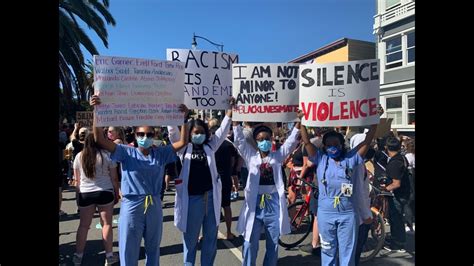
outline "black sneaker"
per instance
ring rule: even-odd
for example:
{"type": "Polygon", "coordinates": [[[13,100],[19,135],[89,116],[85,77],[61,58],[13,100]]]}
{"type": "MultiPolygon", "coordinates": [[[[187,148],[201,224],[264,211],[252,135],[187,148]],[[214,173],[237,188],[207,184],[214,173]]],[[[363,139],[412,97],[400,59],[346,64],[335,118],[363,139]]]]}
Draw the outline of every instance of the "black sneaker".
{"type": "Polygon", "coordinates": [[[301,248],[299,248],[302,253],[315,256],[321,256],[321,247],[313,248],[312,244],[308,244],[304,245],[299,247],[301,248]]]}

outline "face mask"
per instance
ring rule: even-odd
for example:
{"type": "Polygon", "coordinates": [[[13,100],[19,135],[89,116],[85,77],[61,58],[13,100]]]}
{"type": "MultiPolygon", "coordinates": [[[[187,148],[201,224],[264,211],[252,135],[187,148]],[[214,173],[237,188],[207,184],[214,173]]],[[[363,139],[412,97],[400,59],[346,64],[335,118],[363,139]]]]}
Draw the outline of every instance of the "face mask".
{"type": "Polygon", "coordinates": [[[339,157],[339,156],[341,153],[341,149],[336,146],[329,146],[326,150],[326,152],[328,156],[329,157],[333,159],[339,157]]]}
{"type": "Polygon", "coordinates": [[[107,135],[108,139],[113,140],[115,140],[113,136],[112,137],[112,133],[108,132],[107,135]]]}
{"type": "Polygon", "coordinates": [[[192,143],[194,144],[198,144],[198,145],[202,144],[205,140],[205,134],[192,134],[191,139],[192,143]]]}
{"type": "Polygon", "coordinates": [[[261,151],[266,152],[270,151],[270,150],[272,146],[272,142],[268,140],[265,140],[257,142],[258,146],[258,147],[261,151]]]}
{"type": "Polygon", "coordinates": [[[151,138],[144,137],[142,138],[137,138],[137,142],[138,146],[143,148],[147,149],[152,146],[153,142],[153,139],[151,138]]]}

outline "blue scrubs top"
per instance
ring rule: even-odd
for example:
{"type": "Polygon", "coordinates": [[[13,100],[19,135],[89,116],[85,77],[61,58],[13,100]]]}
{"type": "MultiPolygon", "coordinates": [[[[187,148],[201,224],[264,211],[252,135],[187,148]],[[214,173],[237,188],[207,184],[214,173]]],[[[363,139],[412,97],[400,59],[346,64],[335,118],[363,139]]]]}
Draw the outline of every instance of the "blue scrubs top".
{"type": "Polygon", "coordinates": [[[342,183],[353,184],[353,179],[352,169],[356,166],[364,162],[362,157],[358,154],[357,150],[353,149],[347,153],[343,159],[338,163],[319,150],[318,150],[317,155],[309,158],[310,161],[317,165],[317,176],[319,188],[318,211],[334,212],[347,211],[354,211],[353,206],[353,196],[349,197],[341,196],[341,191],[342,183]],[[335,209],[334,207],[334,200],[336,196],[340,196],[340,202],[335,209]],[[325,185],[323,182],[325,176],[325,185]]]}
{"type": "Polygon", "coordinates": [[[177,158],[171,145],[155,147],[151,148],[150,153],[148,156],[143,155],[138,148],[132,147],[126,145],[118,144],[115,150],[111,155],[111,159],[121,163],[122,174],[121,189],[123,196],[132,195],[149,195],[156,196],[160,195],[164,170],[166,164],[174,162],[177,158]]]}

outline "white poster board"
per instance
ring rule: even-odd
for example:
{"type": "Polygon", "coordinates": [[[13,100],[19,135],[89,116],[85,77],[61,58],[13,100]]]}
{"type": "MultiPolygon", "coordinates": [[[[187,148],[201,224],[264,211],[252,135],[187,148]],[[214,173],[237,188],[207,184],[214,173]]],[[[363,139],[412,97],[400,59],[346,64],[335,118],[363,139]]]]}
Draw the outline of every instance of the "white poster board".
{"type": "Polygon", "coordinates": [[[303,125],[323,127],[342,126],[362,126],[375,124],[379,124],[379,116],[377,113],[377,106],[379,103],[379,60],[362,60],[360,61],[354,61],[337,63],[319,64],[308,64],[300,65],[300,82],[299,86],[300,90],[299,98],[300,102],[300,108],[305,115],[302,120],[303,125]]]}
{"type": "Polygon", "coordinates": [[[298,64],[232,64],[233,96],[236,100],[236,106],[233,110],[233,121],[239,121],[283,122],[297,121],[298,95],[299,92],[298,87],[298,64]]]}
{"type": "Polygon", "coordinates": [[[203,110],[210,109],[229,109],[229,99],[232,92],[231,65],[239,61],[238,55],[234,54],[229,54],[222,52],[193,50],[185,49],[173,49],[169,48],[167,51],[167,60],[172,61],[179,61],[185,64],[184,101],[187,107],[191,109],[199,109],[203,110]]]}
{"type": "Polygon", "coordinates": [[[100,56],[94,55],[94,82],[95,94],[99,95],[102,103],[94,108],[94,119],[96,119],[96,126],[134,126],[147,125],[151,126],[164,125],[182,125],[184,120],[184,114],[178,110],[178,106],[183,103],[182,85],[184,81],[184,64],[180,62],[172,62],[155,60],[108,56],[100,56]]]}

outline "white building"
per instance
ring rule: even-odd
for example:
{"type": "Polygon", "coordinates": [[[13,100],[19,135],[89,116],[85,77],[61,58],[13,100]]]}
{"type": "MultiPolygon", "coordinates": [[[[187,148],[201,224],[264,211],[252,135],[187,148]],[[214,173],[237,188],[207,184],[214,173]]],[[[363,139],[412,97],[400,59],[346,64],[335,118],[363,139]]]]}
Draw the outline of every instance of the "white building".
{"type": "Polygon", "coordinates": [[[374,17],[374,34],[376,38],[376,50],[377,56],[380,60],[380,101],[386,112],[386,117],[393,118],[392,125],[399,132],[414,134],[415,128],[415,0],[376,0],[376,9],[377,13],[374,17]]]}

